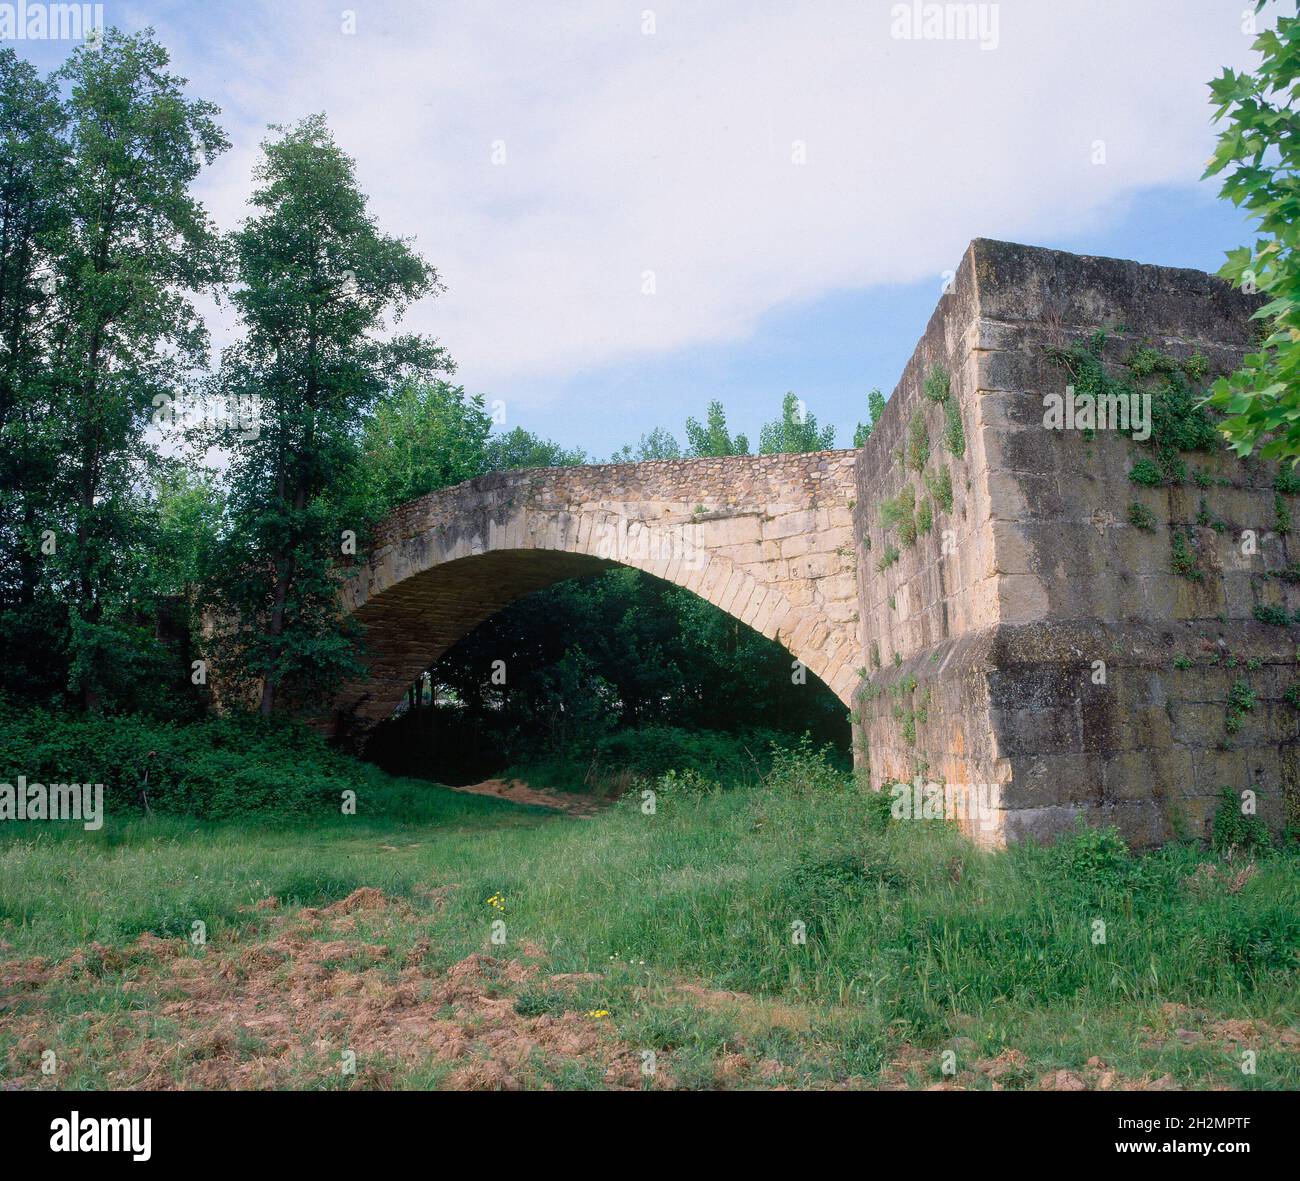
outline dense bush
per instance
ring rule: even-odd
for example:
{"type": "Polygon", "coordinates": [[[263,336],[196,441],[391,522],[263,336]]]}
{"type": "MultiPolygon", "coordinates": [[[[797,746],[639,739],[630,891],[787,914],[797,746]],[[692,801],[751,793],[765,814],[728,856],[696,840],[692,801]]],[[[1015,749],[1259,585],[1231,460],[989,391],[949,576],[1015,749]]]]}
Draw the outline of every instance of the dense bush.
{"type": "Polygon", "coordinates": [[[143,812],[145,797],[153,811],[215,819],[250,813],[310,814],[339,809],[342,792],[377,772],[331,750],[322,739],[300,725],[277,719],[230,717],[189,724],[161,722],[138,716],[65,715],[40,709],[22,710],[0,703],[0,782],[15,783],[19,775],[29,782],[103,783],[107,813],[143,812]]]}

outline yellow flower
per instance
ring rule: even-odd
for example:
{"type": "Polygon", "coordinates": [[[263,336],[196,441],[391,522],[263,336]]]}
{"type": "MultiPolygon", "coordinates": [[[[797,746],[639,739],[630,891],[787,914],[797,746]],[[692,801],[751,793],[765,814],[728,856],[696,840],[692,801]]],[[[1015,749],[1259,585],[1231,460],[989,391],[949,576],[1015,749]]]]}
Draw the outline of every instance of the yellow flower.
{"type": "Polygon", "coordinates": [[[601,1009],[599,1010],[588,1011],[587,1016],[594,1019],[604,1018],[609,1016],[609,1011],[601,1009]]]}

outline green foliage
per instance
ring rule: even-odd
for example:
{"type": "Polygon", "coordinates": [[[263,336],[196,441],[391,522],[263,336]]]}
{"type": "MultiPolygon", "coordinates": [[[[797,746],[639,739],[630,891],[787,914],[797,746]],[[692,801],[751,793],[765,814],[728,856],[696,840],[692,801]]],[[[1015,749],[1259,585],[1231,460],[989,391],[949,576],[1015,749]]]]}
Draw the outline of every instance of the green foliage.
{"type": "Polygon", "coordinates": [[[138,703],[150,693],[134,677],[155,671],[160,654],[146,619],[160,611],[160,578],[147,568],[161,521],[150,495],[162,464],[146,433],[153,424],[171,430],[176,393],[197,386],[207,360],[205,331],[192,298],[223,278],[221,244],[206,212],[189,190],[200,171],[228,146],[211,104],[191,99],[152,34],[129,35],[110,29],[96,45],[78,46],[55,74],[43,79],[8,47],[0,51],[0,388],[0,611],[4,612],[5,682],[28,693],[71,696],[87,709],[138,703]]]}
{"type": "Polygon", "coordinates": [[[950,376],[944,365],[938,364],[932,368],[923,383],[923,392],[928,399],[934,402],[944,403],[948,401],[950,393],[950,376]]]}
{"type": "Polygon", "coordinates": [[[826,935],[830,924],[847,918],[882,889],[896,888],[904,883],[903,876],[888,859],[870,855],[860,849],[850,849],[817,856],[806,856],[783,874],[775,883],[771,905],[773,912],[792,916],[794,920],[803,922],[810,937],[820,939],[826,935]]]}
{"type": "Polygon", "coordinates": [[[1213,416],[1207,410],[1197,387],[1205,372],[1205,360],[1197,355],[1184,361],[1147,347],[1134,348],[1119,371],[1110,371],[1101,358],[1102,337],[1099,333],[1089,343],[1051,352],[1051,359],[1065,370],[1078,398],[1090,398],[1097,407],[1109,406],[1129,408],[1127,434],[1132,435],[1138,428],[1131,409],[1150,399],[1150,435],[1144,444],[1155,450],[1155,458],[1142,457],[1130,471],[1130,480],[1148,487],[1182,483],[1187,477],[1187,467],[1181,453],[1216,449],[1219,440],[1213,416]]]}
{"type": "Polygon", "coordinates": [[[568,449],[517,426],[505,434],[489,436],[485,445],[484,461],[486,469],[491,471],[571,466],[581,465],[587,462],[586,454],[580,449],[568,449]]]}
{"type": "Polygon", "coordinates": [[[930,498],[925,496],[917,507],[916,520],[916,527],[918,535],[924,535],[929,533],[933,526],[933,507],[930,498]]]}
{"type": "Polygon", "coordinates": [[[1149,508],[1139,502],[1132,502],[1128,509],[1128,519],[1130,524],[1139,529],[1150,531],[1154,529],[1156,524],[1156,518],[1149,508]]]}
{"type": "Polygon", "coordinates": [[[1159,487],[1166,483],[1166,475],[1154,461],[1148,458],[1140,458],[1129,471],[1129,477],[1132,482],[1147,487],[1159,487]]]}
{"type": "Polygon", "coordinates": [[[1278,471],[1275,477],[1273,486],[1276,492],[1286,495],[1300,495],[1300,475],[1293,467],[1283,466],[1278,471]]]}
{"type": "Polygon", "coordinates": [[[655,427],[650,432],[642,434],[636,446],[627,445],[610,457],[612,462],[640,462],[657,460],[678,459],[682,457],[681,447],[677,440],[670,432],[663,428],[655,427]]]}
{"type": "Polygon", "coordinates": [[[1231,789],[1225,788],[1220,792],[1220,802],[1213,817],[1211,844],[1214,849],[1221,852],[1251,852],[1266,849],[1271,845],[1271,839],[1267,827],[1258,815],[1248,814],[1244,811],[1244,802],[1231,789]]]}
{"type": "Polygon", "coordinates": [[[1115,827],[1090,827],[1080,816],[1070,837],[1060,839],[1052,848],[1053,861],[1067,878],[1073,881],[1090,884],[1097,883],[1117,884],[1123,881],[1131,866],[1129,850],[1115,827]]]}
{"type": "Polygon", "coordinates": [[[945,512],[951,512],[954,504],[953,489],[950,471],[946,465],[941,467],[934,473],[926,472],[924,478],[927,490],[939,508],[945,512]]]}
{"type": "Polygon", "coordinates": [[[959,458],[965,455],[966,442],[960,407],[955,399],[949,398],[944,402],[945,423],[944,442],[947,449],[950,453],[959,458]]]}
{"type": "Polygon", "coordinates": [[[1256,603],[1253,608],[1254,617],[1260,622],[1274,626],[1285,627],[1290,624],[1291,618],[1287,610],[1280,605],[1256,603]]]}
{"type": "Polygon", "coordinates": [[[891,543],[887,542],[881,558],[877,562],[876,568],[878,572],[882,573],[898,561],[901,555],[899,550],[891,543]]]}
{"type": "Polygon", "coordinates": [[[1290,510],[1283,500],[1281,494],[1275,494],[1275,514],[1274,531],[1282,535],[1288,534],[1292,527],[1292,515],[1290,510]]]}
{"type": "Polygon", "coordinates": [[[1206,527],[1211,527],[1221,534],[1227,530],[1227,523],[1220,518],[1216,518],[1210,513],[1207,500],[1201,497],[1198,508],[1197,524],[1206,527]]]}
{"type": "MultiPolygon", "coordinates": [[[[362,674],[357,623],[336,612],[344,537],[351,535],[362,554],[370,524],[387,507],[365,483],[357,427],[400,373],[419,383],[451,367],[442,349],[427,338],[388,335],[386,326],[413,301],[442,290],[437,274],[402,240],[379,233],[356,182],[354,162],[339,149],[320,116],[312,116],[263,143],[263,156],[255,171],[254,211],[232,238],[238,285],[231,295],[244,335],[223,354],[220,382],[231,398],[261,403],[260,433],[241,442],[230,457],[230,519],[214,591],[221,612],[240,621],[236,633],[222,635],[220,662],[261,683],[261,712],[269,714],[281,695],[313,705],[347,677],[362,674]]],[[[411,473],[399,470],[387,488],[400,489],[411,473]]]]}
{"type": "Polygon", "coordinates": [[[879,389],[875,388],[869,393],[868,398],[869,420],[865,423],[859,423],[855,431],[854,444],[855,448],[863,446],[872,433],[884,410],[885,400],[879,389]]]}
{"type": "Polygon", "coordinates": [[[1215,120],[1226,123],[1204,177],[1225,174],[1220,193],[1235,205],[1244,207],[1258,223],[1257,244],[1230,251],[1219,275],[1245,290],[1264,294],[1268,301],[1254,314],[1267,328],[1259,348],[1246,356],[1239,371],[1214,383],[1211,403],[1226,416],[1221,429],[1238,455],[1248,455],[1257,449],[1266,458],[1295,461],[1300,455],[1300,272],[1300,222],[1294,210],[1294,176],[1300,164],[1300,143],[1292,101],[1300,79],[1300,23],[1295,16],[1280,16],[1276,28],[1263,31],[1252,47],[1262,56],[1254,73],[1227,69],[1209,85],[1215,120]]]}
{"type": "Polygon", "coordinates": [[[695,457],[745,455],[749,453],[749,445],[746,437],[742,434],[731,435],[727,428],[725,414],[721,402],[713,400],[707,408],[706,423],[702,426],[697,420],[688,417],[685,427],[688,449],[687,454],[695,457]]]}
{"type": "Polygon", "coordinates": [[[1188,533],[1181,528],[1175,527],[1171,529],[1171,542],[1172,568],[1175,573],[1192,581],[1202,581],[1203,573],[1198,566],[1198,556],[1196,552],[1194,540],[1190,538],[1188,533]]]}
{"type": "Polygon", "coordinates": [[[480,475],[487,467],[486,446],[492,423],[480,394],[468,399],[464,388],[439,380],[423,384],[407,381],[382,398],[365,424],[363,435],[363,472],[369,495],[380,513],[425,494],[480,475]]]}
{"type": "Polygon", "coordinates": [[[75,782],[104,784],[105,813],[114,817],[144,814],[145,799],[154,812],[216,819],[252,813],[322,817],[340,811],[344,790],[354,790],[381,774],[332,751],[322,739],[301,725],[277,719],[236,716],[181,725],[134,716],[109,718],[95,715],[68,716],[41,710],[0,706],[0,748],[6,751],[11,766],[24,768],[29,782],[75,782]]]}
{"type": "Polygon", "coordinates": [[[906,455],[907,467],[916,472],[922,472],[929,458],[930,450],[927,430],[923,412],[918,408],[913,414],[909,422],[906,455]]]}
{"type": "Polygon", "coordinates": [[[915,516],[916,501],[914,488],[909,484],[904,486],[896,496],[883,501],[880,508],[880,518],[882,527],[886,530],[894,530],[901,544],[905,546],[914,544],[917,534],[917,524],[915,516]]]}
{"type": "Polygon", "coordinates": [[[1229,735],[1235,734],[1240,728],[1245,715],[1255,709],[1257,702],[1256,694],[1245,680],[1239,678],[1230,686],[1225,714],[1225,729],[1229,735]]]}
{"type": "Polygon", "coordinates": [[[815,417],[792,392],[788,392],[783,398],[781,419],[768,423],[761,428],[759,454],[797,453],[830,449],[834,446],[834,427],[829,425],[819,430],[815,417]]]}
{"type": "Polygon", "coordinates": [[[846,770],[841,759],[830,745],[816,746],[809,734],[805,734],[792,744],[773,744],[770,751],[770,767],[763,779],[766,785],[783,794],[818,793],[843,790],[846,770]]]}

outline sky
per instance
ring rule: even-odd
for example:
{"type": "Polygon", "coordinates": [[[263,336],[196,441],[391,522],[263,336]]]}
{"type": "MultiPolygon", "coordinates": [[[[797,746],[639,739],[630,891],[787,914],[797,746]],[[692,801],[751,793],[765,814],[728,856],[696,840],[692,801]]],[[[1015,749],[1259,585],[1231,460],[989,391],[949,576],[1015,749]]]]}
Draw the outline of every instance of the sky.
{"type": "MultiPolygon", "coordinates": [[[[440,272],[446,291],[411,308],[401,328],[436,335],[459,364],[455,380],[500,406],[504,419],[602,459],[658,425],[677,435],[716,398],[753,442],[789,389],[847,446],[873,386],[890,393],[968,241],[981,236],[1213,271],[1251,228],[1201,175],[1215,138],[1205,84],[1225,66],[1251,66],[1250,0],[1021,0],[953,5],[887,0],[436,0],[279,0],[275,3],[104,2],[104,23],[132,31],[151,25],[196,95],[216,103],[233,147],[197,182],[197,192],[223,229],[239,225],[265,129],[324,111],[385,232],[407,237],[440,272]],[[971,24],[944,20],[972,10],[971,24]]],[[[71,51],[68,42],[17,40],[16,50],[47,69],[71,51]]],[[[209,313],[215,345],[236,331],[227,314],[209,313]]]]}

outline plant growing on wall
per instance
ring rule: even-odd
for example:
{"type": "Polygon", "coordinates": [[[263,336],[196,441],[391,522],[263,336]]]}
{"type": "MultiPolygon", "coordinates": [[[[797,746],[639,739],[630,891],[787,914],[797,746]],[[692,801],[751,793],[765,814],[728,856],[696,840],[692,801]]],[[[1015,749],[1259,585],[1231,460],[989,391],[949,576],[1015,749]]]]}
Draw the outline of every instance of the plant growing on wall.
{"type": "Polygon", "coordinates": [[[887,499],[882,503],[880,511],[881,525],[886,530],[893,529],[902,545],[909,546],[915,542],[917,534],[915,491],[909,483],[895,497],[887,499]]]}
{"type": "Polygon", "coordinates": [[[951,512],[953,508],[953,490],[950,470],[944,466],[934,473],[927,472],[924,478],[927,490],[939,508],[946,512],[951,512]]]}
{"type": "Polygon", "coordinates": [[[922,410],[918,408],[913,414],[909,423],[906,457],[907,467],[916,472],[922,472],[929,458],[930,451],[927,431],[922,410]]]}

